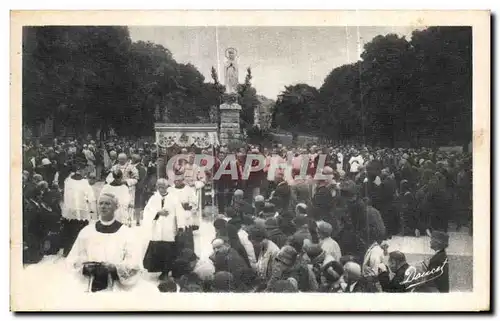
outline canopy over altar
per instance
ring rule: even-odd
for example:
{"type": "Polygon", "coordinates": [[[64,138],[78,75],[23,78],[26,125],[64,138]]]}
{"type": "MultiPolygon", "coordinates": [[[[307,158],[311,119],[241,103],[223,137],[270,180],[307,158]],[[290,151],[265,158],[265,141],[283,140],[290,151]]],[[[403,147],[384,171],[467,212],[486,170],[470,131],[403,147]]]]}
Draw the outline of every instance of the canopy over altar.
{"type": "Polygon", "coordinates": [[[163,123],[155,123],[156,143],[160,148],[168,148],[176,146],[179,147],[195,147],[203,149],[214,147],[214,148],[220,145],[218,137],[218,128],[217,124],[206,123],[204,124],[185,124],[163,123]]]}
{"type": "MultiPolygon", "coordinates": [[[[155,123],[155,140],[158,147],[158,158],[164,160],[158,171],[159,177],[164,176],[159,173],[162,172],[166,173],[165,167],[168,156],[167,150],[171,150],[175,154],[179,148],[196,149],[203,149],[211,151],[212,156],[215,156],[215,149],[220,145],[218,137],[218,125],[210,123],[190,124],[162,123],[155,123]]],[[[209,176],[211,179],[207,181],[202,193],[199,194],[200,200],[200,210],[213,219],[216,211],[215,196],[215,188],[213,180],[214,175],[212,167],[212,172],[209,176]]]]}

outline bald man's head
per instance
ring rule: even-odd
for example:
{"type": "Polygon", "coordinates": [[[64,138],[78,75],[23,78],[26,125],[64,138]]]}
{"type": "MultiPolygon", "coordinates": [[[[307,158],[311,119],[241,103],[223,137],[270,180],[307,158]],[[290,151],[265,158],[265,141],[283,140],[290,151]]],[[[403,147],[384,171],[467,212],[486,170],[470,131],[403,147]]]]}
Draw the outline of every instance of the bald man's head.
{"type": "Polygon", "coordinates": [[[347,262],[344,266],[344,270],[346,274],[348,280],[353,282],[358,281],[361,277],[361,269],[360,265],[354,262],[347,262]]]}
{"type": "Polygon", "coordinates": [[[33,175],[33,181],[35,184],[42,181],[43,179],[42,175],[38,174],[34,174],[36,175],[33,175]]]}
{"type": "Polygon", "coordinates": [[[124,165],[127,161],[127,155],[124,153],[120,153],[118,156],[118,162],[122,165],[124,165]]]}
{"type": "Polygon", "coordinates": [[[325,166],[323,169],[323,174],[326,175],[333,175],[334,171],[333,168],[332,168],[329,166],[325,166]]]}
{"type": "Polygon", "coordinates": [[[239,189],[234,192],[234,194],[233,199],[235,200],[239,200],[243,199],[244,195],[244,191],[239,189]]]}
{"type": "Polygon", "coordinates": [[[142,159],[140,155],[138,154],[133,154],[132,157],[132,162],[135,164],[139,163],[140,161],[141,163],[141,159],[142,159]]]}
{"type": "Polygon", "coordinates": [[[320,177],[317,177],[318,181],[319,184],[323,185],[327,185],[331,183],[333,179],[334,175],[334,171],[331,167],[327,166],[326,166],[322,169],[320,177]]]}
{"type": "Polygon", "coordinates": [[[223,251],[224,249],[228,247],[228,246],[224,240],[220,238],[216,238],[218,239],[214,239],[212,243],[212,247],[215,253],[216,252],[223,251]]]}

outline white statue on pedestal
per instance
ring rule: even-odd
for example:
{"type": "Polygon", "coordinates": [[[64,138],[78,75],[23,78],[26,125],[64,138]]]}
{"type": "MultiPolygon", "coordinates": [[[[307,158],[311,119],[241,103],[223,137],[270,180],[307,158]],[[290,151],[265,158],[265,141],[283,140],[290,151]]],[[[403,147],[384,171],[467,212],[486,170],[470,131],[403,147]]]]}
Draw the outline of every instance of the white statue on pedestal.
{"type": "Polygon", "coordinates": [[[256,127],[260,129],[260,117],[259,108],[257,105],[254,109],[254,127],[256,127]]]}
{"type": "Polygon", "coordinates": [[[227,48],[225,54],[227,61],[225,67],[225,81],[226,91],[229,95],[237,92],[238,80],[238,65],[236,60],[237,54],[236,49],[232,48],[227,48]]]}

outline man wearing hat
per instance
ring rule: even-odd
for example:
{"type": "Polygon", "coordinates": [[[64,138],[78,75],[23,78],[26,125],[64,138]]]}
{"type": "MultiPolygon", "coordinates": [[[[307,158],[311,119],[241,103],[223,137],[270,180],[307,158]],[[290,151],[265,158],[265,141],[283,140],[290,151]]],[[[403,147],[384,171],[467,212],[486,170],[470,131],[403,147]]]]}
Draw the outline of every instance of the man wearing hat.
{"type": "Polygon", "coordinates": [[[291,197],[291,189],[289,185],[285,179],[285,175],[283,171],[277,169],[275,178],[276,188],[272,191],[268,201],[275,204],[278,212],[282,213],[288,210],[289,208],[291,197]]]}
{"type": "Polygon", "coordinates": [[[311,215],[314,220],[318,221],[322,221],[329,222],[331,225],[333,222],[333,213],[335,205],[334,202],[334,196],[336,196],[336,191],[332,183],[333,173],[333,169],[327,166],[323,170],[322,174],[328,178],[318,180],[317,185],[316,191],[313,197],[312,202],[312,210],[311,215]]]}
{"type": "Polygon", "coordinates": [[[298,215],[293,221],[297,229],[293,236],[298,239],[302,239],[302,245],[305,246],[309,245],[313,243],[313,238],[309,229],[309,227],[310,221],[306,215],[298,215]]]}
{"type": "Polygon", "coordinates": [[[50,183],[52,183],[53,182],[55,178],[56,170],[51,161],[47,158],[43,158],[41,162],[41,166],[36,169],[37,172],[41,174],[44,180],[50,183]]]}
{"type": "Polygon", "coordinates": [[[264,204],[264,208],[260,216],[255,218],[255,225],[260,226],[265,228],[265,221],[270,218],[278,218],[280,214],[276,212],[275,204],[267,202],[264,204]]]}
{"type": "Polygon", "coordinates": [[[327,254],[333,256],[334,260],[339,261],[342,256],[341,250],[338,244],[332,237],[333,230],[332,225],[326,222],[320,222],[318,225],[318,233],[320,241],[319,243],[321,247],[327,254]]]}
{"type": "Polygon", "coordinates": [[[278,224],[278,220],[275,218],[268,218],[265,222],[265,227],[270,240],[276,244],[279,248],[283,247],[287,241],[287,236],[280,229],[278,224]]]}
{"type": "Polygon", "coordinates": [[[440,272],[436,272],[428,277],[432,279],[425,284],[429,287],[435,288],[440,292],[445,293],[449,292],[449,273],[448,260],[446,250],[449,244],[449,237],[447,233],[440,231],[435,230],[431,233],[430,248],[435,251],[434,256],[429,260],[429,264],[424,263],[424,267],[426,271],[442,271],[441,275],[437,277],[435,276],[440,274],[440,272]]]}

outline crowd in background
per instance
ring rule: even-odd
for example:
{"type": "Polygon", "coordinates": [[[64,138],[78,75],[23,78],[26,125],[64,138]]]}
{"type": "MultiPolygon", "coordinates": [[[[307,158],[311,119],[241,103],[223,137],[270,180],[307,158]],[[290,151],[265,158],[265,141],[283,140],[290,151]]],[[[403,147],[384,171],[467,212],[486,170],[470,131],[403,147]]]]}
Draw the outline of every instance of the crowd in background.
{"type": "MultiPolygon", "coordinates": [[[[108,182],[134,180],[132,209],[137,226],[141,224],[141,212],[157,190],[159,179],[167,178],[166,159],[178,153],[214,153],[217,159],[214,168],[204,173],[209,181],[228,154],[235,154],[235,162],[227,166],[237,166],[238,180],[224,174],[215,182],[217,214],[213,223],[217,234],[211,245],[214,251],[207,263],[201,260],[190,247],[177,249],[160,281],[159,288],[161,292],[179,290],[189,292],[213,291],[218,292],[318,292],[404,292],[410,290],[401,283],[409,266],[403,253],[398,251],[387,253],[387,240],[395,235],[418,236],[428,234],[431,238],[431,248],[437,252],[424,267],[429,270],[446,261],[445,249],[448,245],[450,222],[458,230],[466,226],[472,234],[472,157],[470,153],[450,152],[428,149],[377,148],[365,146],[249,146],[231,151],[225,146],[213,150],[181,149],[159,150],[155,143],[115,139],[105,142],[90,140],[55,139],[51,144],[44,145],[27,142],[23,145],[23,223],[24,263],[37,263],[44,255],[57,254],[62,247],[65,256],[69,253],[79,231],[83,226],[67,223],[72,221],[64,212],[64,202],[69,196],[64,184],[70,175],[80,175],[90,184],[112,177],[108,182]],[[247,154],[261,154],[267,158],[263,169],[250,173],[249,179],[242,179],[247,154]],[[267,175],[272,162],[291,164],[291,178],[278,170],[275,175],[267,175]],[[334,178],[314,180],[314,175],[318,171],[334,178]],[[307,176],[298,178],[305,158],[307,176]],[[327,157],[323,168],[320,163],[321,154],[327,157]]],[[[421,291],[449,291],[447,271],[445,276],[427,284],[421,291]]],[[[87,215],[98,220],[97,197],[89,188],[87,215]]]]}

